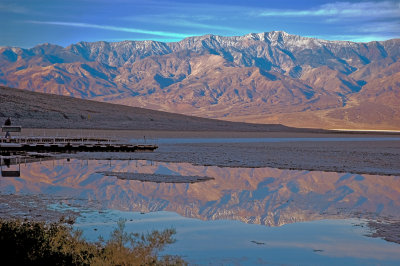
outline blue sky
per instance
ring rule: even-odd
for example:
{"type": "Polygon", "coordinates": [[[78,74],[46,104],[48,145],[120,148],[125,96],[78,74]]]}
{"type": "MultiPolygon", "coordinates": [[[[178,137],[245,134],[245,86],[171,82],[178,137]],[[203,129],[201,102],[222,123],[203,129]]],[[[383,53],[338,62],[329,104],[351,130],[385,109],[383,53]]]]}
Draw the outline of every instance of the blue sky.
{"type": "Polygon", "coordinates": [[[156,40],[169,42],[177,41],[190,36],[210,34],[227,36],[242,35],[252,32],[266,32],[276,30],[281,30],[294,34],[331,40],[369,41],[400,38],[400,0],[374,1],[353,0],[345,1],[305,0],[240,0],[209,0],[203,1],[173,0],[141,0],[0,0],[0,46],[15,46],[27,48],[46,42],[65,46],[81,41],[90,41],[156,40]]]}

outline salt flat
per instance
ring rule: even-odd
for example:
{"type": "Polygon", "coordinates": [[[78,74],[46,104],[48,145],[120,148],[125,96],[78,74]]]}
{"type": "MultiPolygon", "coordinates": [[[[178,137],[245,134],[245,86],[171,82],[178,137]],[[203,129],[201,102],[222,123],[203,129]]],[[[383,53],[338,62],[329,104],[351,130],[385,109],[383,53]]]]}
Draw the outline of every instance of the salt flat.
{"type": "MultiPolygon", "coordinates": [[[[170,162],[187,162],[199,165],[210,165],[234,167],[269,167],[285,169],[329,171],[334,172],[346,172],[362,174],[395,175],[400,175],[400,136],[395,134],[349,133],[318,133],[296,132],[240,132],[232,131],[228,132],[214,131],[133,131],[127,130],[123,131],[89,130],[62,130],[63,134],[78,135],[90,135],[107,136],[126,141],[156,143],[160,147],[152,153],[80,153],[68,156],[80,158],[113,159],[141,159],[170,162]]],[[[46,130],[46,134],[57,134],[61,132],[56,129],[46,130]]],[[[31,130],[35,133],[41,130],[31,130]]]]}

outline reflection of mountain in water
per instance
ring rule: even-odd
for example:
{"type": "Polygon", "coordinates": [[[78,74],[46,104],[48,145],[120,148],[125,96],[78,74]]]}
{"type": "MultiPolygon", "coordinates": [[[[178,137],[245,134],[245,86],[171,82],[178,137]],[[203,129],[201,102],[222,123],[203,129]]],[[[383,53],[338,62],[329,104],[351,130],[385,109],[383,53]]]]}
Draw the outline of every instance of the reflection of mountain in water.
{"type": "Polygon", "coordinates": [[[233,219],[251,223],[263,224],[275,226],[293,222],[314,220],[326,218],[386,216],[400,217],[400,176],[380,176],[319,172],[283,170],[268,168],[223,168],[212,166],[195,166],[185,163],[153,163],[146,161],[100,161],[58,160],[21,165],[21,178],[1,178],[0,187],[2,193],[10,192],[18,194],[29,193],[63,196],[74,199],[88,199],[91,203],[98,202],[105,208],[136,211],[173,211],[188,217],[203,219],[233,219]],[[101,175],[99,171],[110,171],[191,175],[214,177],[214,180],[196,184],[161,184],[118,179],[101,175]]]}

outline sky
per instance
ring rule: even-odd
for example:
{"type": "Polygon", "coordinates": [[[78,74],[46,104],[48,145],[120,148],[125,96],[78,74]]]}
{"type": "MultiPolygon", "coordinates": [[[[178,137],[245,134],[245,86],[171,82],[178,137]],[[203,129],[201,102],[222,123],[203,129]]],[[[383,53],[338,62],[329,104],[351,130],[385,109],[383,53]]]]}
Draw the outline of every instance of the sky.
{"type": "Polygon", "coordinates": [[[400,38],[400,0],[374,1],[353,0],[343,1],[309,0],[207,0],[203,1],[173,0],[43,0],[0,0],[0,46],[13,46],[27,48],[44,43],[50,43],[65,46],[82,41],[92,42],[97,41],[152,40],[167,42],[179,41],[187,37],[209,34],[228,36],[238,36],[247,34],[274,31],[283,31],[292,34],[329,40],[345,40],[359,42],[378,41],[396,38],[400,38]]]}

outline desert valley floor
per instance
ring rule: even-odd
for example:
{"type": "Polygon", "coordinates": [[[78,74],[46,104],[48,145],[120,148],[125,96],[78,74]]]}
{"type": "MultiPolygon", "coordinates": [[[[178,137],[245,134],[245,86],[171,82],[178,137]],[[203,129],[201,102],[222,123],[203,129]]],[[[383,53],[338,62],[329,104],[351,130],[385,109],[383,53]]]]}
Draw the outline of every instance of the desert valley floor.
{"type": "Polygon", "coordinates": [[[288,264],[309,264],[310,261],[327,264],[348,263],[362,265],[366,263],[391,265],[400,260],[399,231],[400,213],[399,188],[400,182],[400,138],[399,134],[282,132],[165,131],[25,129],[23,134],[30,135],[106,136],[133,143],[155,143],[160,147],[153,152],[115,153],[85,153],[45,155],[20,163],[21,176],[17,178],[2,177],[0,213],[1,218],[27,218],[35,220],[57,220],[63,216],[76,217],[75,228],[82,229],[86,238],[94,240],[100,235],[107,235],[120,218],[127,220],[127,228],[135,232],[172,227],[177,229],[177,242],[164,252],[183,256],[189,263],[202,264],[214,261],[221,264],[239,263],[246,265],[284,262],[288,264]],[[198,183],[177,183],[155,179],[160,177],[169,178],[205,177],[210,178],[198,183]],[[352,246],[352,250],[336,248],[338,241],[352,246]],[[143,174],[148,179],[140,181],[143,174]],[[292,256],[283,256],[288,251],[292,256]]]}

